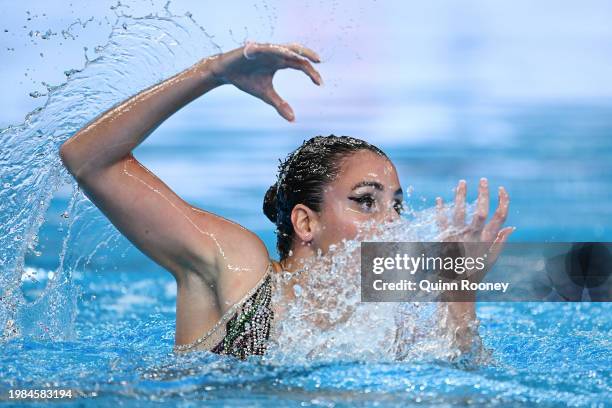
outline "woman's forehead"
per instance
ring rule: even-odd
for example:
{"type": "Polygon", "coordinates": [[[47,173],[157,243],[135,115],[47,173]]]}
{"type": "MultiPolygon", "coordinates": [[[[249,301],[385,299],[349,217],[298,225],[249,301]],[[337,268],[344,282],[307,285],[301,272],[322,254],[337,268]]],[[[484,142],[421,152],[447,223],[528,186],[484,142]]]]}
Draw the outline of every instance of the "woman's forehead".
{"type": "Polygon", "coordinates": [[[346,186],[351,186],[363,181],[376,181],[382,184],[387,188],[399,187],[399,182],[395,168],[392,162],[387,158],[374,152],[366,151],[360,151],[344,159],[342,165],[341,170],[336,180],[336,182],[346,186]]]}

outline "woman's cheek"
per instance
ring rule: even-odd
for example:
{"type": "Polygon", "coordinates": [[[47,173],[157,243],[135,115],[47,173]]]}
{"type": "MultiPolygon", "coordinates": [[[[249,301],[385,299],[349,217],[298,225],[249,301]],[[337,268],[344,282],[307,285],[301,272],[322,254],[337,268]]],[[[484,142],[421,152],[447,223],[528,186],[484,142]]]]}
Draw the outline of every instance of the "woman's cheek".
{"type": "Polygon", "coordinates": [[[349,239],[354,238],[357,232],[355,224],[349,222],[345,219],[341,220],[335,220],[338,222],[331,223],[327,225],[326,232],[326,240],[328,244],[336,244],[340,242],[344,239],[349,239]]]}
{"type": "Polygon", "coordinates": [[[330,244],[334,244],[346,239],[353,239],[357,235],[359,222],[362,222],[363,214],[347,206],[338,203],[332,207],[332,211],[326,212],[327,217],[322,220],[324,226],[325,236],[324,240],[330,244]]]}
{"type": "Polygon", "coordinates": [[[359,221],[354,217],[351,219],[345,219],[342,225],[342,236],[340,239],[344,238],[348,240],[353,239],[356,237],[359,231],[359,221]]]}

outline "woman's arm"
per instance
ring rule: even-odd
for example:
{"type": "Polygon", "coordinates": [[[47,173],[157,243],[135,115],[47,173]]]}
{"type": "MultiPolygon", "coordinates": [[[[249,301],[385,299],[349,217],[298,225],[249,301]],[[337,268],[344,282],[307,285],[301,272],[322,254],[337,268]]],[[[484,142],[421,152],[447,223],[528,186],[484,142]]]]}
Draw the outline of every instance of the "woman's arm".
{"type": "Polygon", "coordinates": [[[272,86],[272,78],[277,69],[296,68],[307,73],[317,83],[320,76],[302,55],[312,60],[319,60],[314,52],[298,45],[281,46],[262,44],[249,44],[240,48],[202,60],[184,71],[130,98],[105,112],[79,131],[61,146],[60,153],[63,162],[88,197],[135,246],[173,274],[178,283],[177,312],[177,342],[190,341],[236,301],[254,285],[265,271],[268,261],[268,254],[265,246],[255,234],[219,216],[195,208],[180,198],[164,183],[135,159],[131,151],[167,118],[191,101],[222,84],[232,84],[272,105],[287,119],[293,120],[291,108],[277,95],[272,86]]]}
{"type": "Polygon", "coordinates": [[[321,84],[321,77],[308,61],[319,62],[319,57],[311,50],[297,44],[279,45],[248,43],[246,46],[202,60],[184,71],[150,88],[143,91],[104,113],[78,132],[61,146],[60,151],[62,158],[69,169],[78,180],[110,166],[122,159],[138,145],[158,126],[167,118],[191,101],[218,86],[230,83],[274,106],[282,116],[291,121],[295,118],[290,107],[273,89],[272,80],[274,73],[279,69],[292,68],[304,71],[317,84],[321,84]]]}

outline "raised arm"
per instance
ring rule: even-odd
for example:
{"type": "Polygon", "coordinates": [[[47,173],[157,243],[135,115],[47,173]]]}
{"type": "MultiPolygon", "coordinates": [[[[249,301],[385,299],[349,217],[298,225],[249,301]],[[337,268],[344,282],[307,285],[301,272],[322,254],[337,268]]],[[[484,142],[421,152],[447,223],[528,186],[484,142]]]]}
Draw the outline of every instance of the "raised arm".
{"type": "Polygon", "coordinates": [[[64,164],[77,181],[85,194],[134,245],[173,274],[178,283],[179,299],[177,306],[177,341],[188,341],[193,337],[185,322],[199,319],[213,319],[252,287],[264,272],[268,261],[266,248],[256,235],[221,217],[193,207],[179,197],[164,183],[135,159],[131,151],[167,118],[191,101],[220,85],[232,84],[272,105],[286,120],[293,120],[293,113],[288,104],[281,99],[272,87],[272,77],[277,70],[285,68],[299,69],[307,73],[315,83],[320,83],[320,76],[306,59],[318,61],[315,52],[298,45],[275,45],[250,43],[243,47],[205,59],[180,73],[139,93],[105,112],[79,131],[61,146],[60,155],[64,164]]]}

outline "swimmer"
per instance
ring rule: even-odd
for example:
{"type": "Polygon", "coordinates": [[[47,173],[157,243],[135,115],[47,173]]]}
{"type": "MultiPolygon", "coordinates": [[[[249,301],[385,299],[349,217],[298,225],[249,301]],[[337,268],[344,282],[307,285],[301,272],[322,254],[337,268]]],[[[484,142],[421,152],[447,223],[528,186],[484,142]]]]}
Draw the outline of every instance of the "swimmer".
{"type": "MultiPolygon", "coordinates": [[[[282,319],[282,309],[272,303],[271,274],[298,271],[304,262],[343,240],[356,237],[363,222],[374,221],[380,224],[400,217],[403,195],[395,166],[380,149],[362,140],[350,137],[318,136],[306,141],[281,164],[277,181],[265,194],[263,208],[265,215],[277,226],[277,245],[281,259],[272,261],[262,239],[236,223],[187,203],[135,158],[132,151],[165,120],[191,101],[221,86],[232,85],[274,107],[283,118],[291,122],[296,119],[292,108],[273,88],[273,76],[279,70],[288,68],[302,71],[315,85],[323,85],[322,77],[313,65],[321,62],[314,50],[296,43],[280,45],[249,42],[242,47],[203,59],[187,69],[129,98],[98,116],[68,139],[60,148],[61,159],[84,193],[137,248],[172,274],[177,284],[175,351],[207,350],[240,358],[264,354],[273,319],[282,319]]],[[[439,224],[455,226],[457,240],[504,243],[514,229],[502,227],[507,215],[509,199],[505,189],[499,188],[499,205],[488,224],[489,194],[487,180],[481,179],[479,187],[476,215],[468,226],[465,221],[466,184],[461,180],[456,190],[455,211],[451,221],[440,215],[439,224]]],[[[474,302],[450,302],[451,329],[461,337],[476,319],[474,302]]]]}

